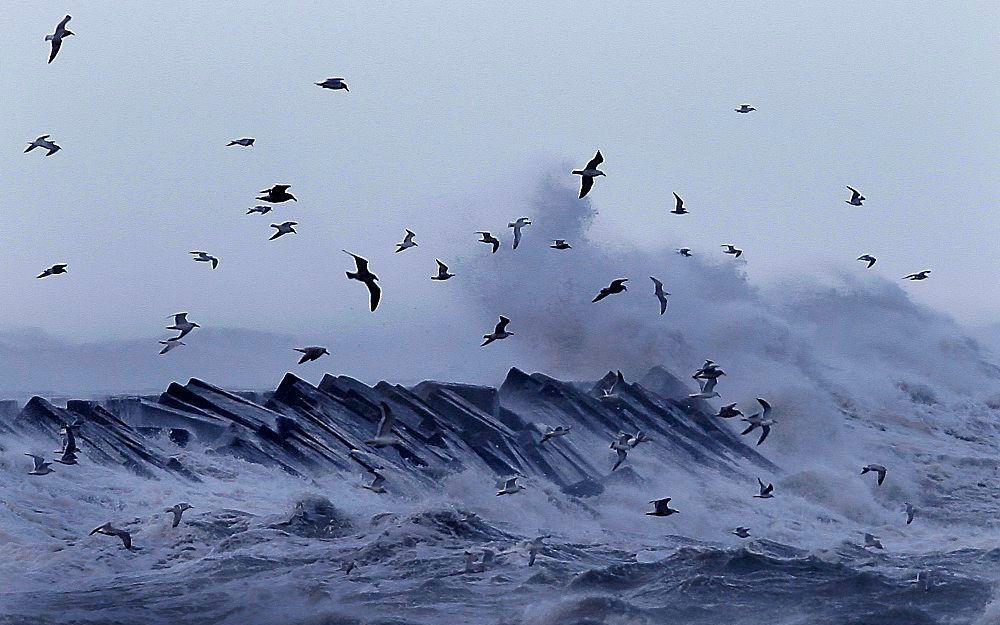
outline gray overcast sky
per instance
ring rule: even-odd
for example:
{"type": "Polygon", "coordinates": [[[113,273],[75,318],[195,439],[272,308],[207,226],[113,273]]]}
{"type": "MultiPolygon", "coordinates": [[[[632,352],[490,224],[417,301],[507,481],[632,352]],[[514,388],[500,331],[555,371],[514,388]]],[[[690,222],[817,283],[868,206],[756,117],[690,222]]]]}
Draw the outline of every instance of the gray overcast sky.
{"type": "Polygon", "coordinates": [[[931,267],[934,280],[908,287],[916,299],[976,325],[1000,319],[998,248],[998,4],[865,2],[693,3],[489,3],[155,2],[6,2],[0,28],[0,71],[5,91],[0,122],[3,204],[0,328],[32,326],[79,341],[161,336],[166,315],[182,309],[204,324],[331,336],[357,326],[393,325],[452,304],[428,278],[435,259],[478,254],[473,229],[502,230],[508,220],[521,215],[545,173],[580,167],[600,147],[607,163],[591,197],[599,213],[590,236],[595,246],[690,247],[715,255],[727,241],[745,248],[751,280],[765,282],[796,273],[861,270],[854,257],[871,252],[888,278],[931,267]],[[369,257],[386,290],[385,311],[367,312],[363,286],[345,280],[346,248],[369,257]],[[289,182],[300,201],[263,216],[245,216],[256,191],[277,182],[289,182]],[[73,36],[50,66],[44,38],[67,12],[73,36]],[[64,147],[57,155],[21,154],[27,141],[46,132],[64,147]],[[300,222],[299,235],[268,243],[269,223],[288,219],[300,222]],[[391,251],[407,226],[418,233],[419,248],[394,257],[391,251]],[[216,273],[187,258],[192,249],[206,249],[223,259],[216,273]],[[329,76],[346,76],[351,93],[325,91],[312,84],[329,76]],[[39,270],[61,260],[70,264],[70,275],[36,281],[39,270]],[[667,215],[672,190],[683,195],[692,214],[682,218],[667,215]],[[870,198],[862,209],[846,205],[848,183],[870,198]],[[254,148],[224,147],[228,139],[256,136],[254,148]],[[759,109],[748,116],[732,112],[743,101],[759,109]]]}

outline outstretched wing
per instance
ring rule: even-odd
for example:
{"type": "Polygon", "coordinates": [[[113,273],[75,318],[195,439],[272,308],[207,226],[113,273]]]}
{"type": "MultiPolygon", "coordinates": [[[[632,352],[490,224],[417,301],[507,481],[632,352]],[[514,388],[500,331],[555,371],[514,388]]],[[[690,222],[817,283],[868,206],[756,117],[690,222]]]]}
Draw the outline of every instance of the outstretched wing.
{"type": "Polygon", "coordinates": [[[579,196],[580,199],[584,198],[590,191],[593,186],[594,182],[592,177],[588,176],[581,176],[581,188],[579,196]]]}
{"type": "Polygon", "coordinates": [[[589,161],[586,166],[586,169],[594,169],[598,167],[604,160],[602,155],[600,151],[598,150],[594,158],[589,161]]]}
{"type": "Polygon", "coordinates": [[[506,328],[510,321],[506,316],[500,316],[498,324],[495,327],[495,334],[499,334],[505,332],[506,328]]]}
{"type": "Polygon", "coordinates": [[[394,425],[395,418],[386,402],[381,402],[379,408],[380,406],[381,417],[377,429],[377,437],[381,438],[389,436],[394,425]]]}
{"type": "Polygon", "coordinates": [[[381,298],[381,290],[377,283],[373,280],[369,280],[365,283],[370,293],[370,308],[373,313],[376,309],[381,298]]]}

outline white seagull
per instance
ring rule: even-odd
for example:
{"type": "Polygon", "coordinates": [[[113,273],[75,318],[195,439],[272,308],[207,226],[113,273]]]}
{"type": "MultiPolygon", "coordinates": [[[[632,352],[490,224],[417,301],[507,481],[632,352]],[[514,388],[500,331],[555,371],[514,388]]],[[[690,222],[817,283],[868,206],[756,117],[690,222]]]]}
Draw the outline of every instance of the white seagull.
{"type": "Polygon", "coordinates": [[[688,398],[695,399],[709,399],[715,397],[720,397],[719,393],[714,390],[717,384],[718,378],[710,378],[708,379],[699,379],[700,393],[690,394],[688,398]]]}
{"type": "Polygon", "coordinates": [[[39,476],[48,474],[54,472],[51,468],[51,462],[47,462],[44,457],[43,457],[28,453],[24,454],[32,458],[33,462],[33,468],[28,473],[28,475],[32,475],[39,476]]]}
{"type": "Polygon", "coordinates": [[[761,428],[761,435],[756,445],[762,444],[769,434],[772,426],[777,422],[770,417],[772,409],[769,403],[762,398],[757,397],[757,401],[762,406],[762,412],[740,419],[749,424],[747,428],[741,432],[741,436],[748,434],[757,428],[761,428]]]}
{"type": "Polygon", "coordinates": [[[502,486],[500,486],[500,482],[498,482],[498,489],[497,496],[514,494],[521,491],[525,490],[525,487],[515,483],[519,476],[515,476],[502,480],[502,486]]]}
{"type": "Polygon", "coordinates": [[[413,241],[415,233],[408,229],[406,229],[406,234],[403,241],[397,244],[397,249],[394,251],[397,253],[418,245],[418,244],[413,241]]]}
{"type": "Polygon", "coordinates": [[[372,447],[379,448],[399,444],[401,443],[398,437],[394,435],[392,431],[395,423],[395,418],[388,404],[384,401],[379,404],[380,415],[381,416],[377,426],[377,431],[375,437],[364,442],[372,447]]]}
{"type": "Polygon", "coordinates": [[[167,353],[179,346],[186,345],[183,341],[171,339],[172,340],[162,340],[158,343],[164,346],[159,353],[160,356],[167,353]]]}
{"type": "Polygon", "coordinates": [[[302,348],[294,348],[294,351],[303,354],[297,364],[302,364],[319,359],[321,356],[330,354],[326,347],[316,346],[309,346],[302,348]]]}
{"type": "Polygon", "coordinates": [[[514,333],[506,331],[506,328],[510,321],[507,317],[501,315],[493,333],[489,334],[483,336],[484,340],[481,346],[487,345],[497,340],[501,340],[514,335],[514,333]]]}
{"type": "Polygon", "coordinates": [[[600,176],[605,176],[606,174],[597,168],[604,160],[600,151],[597,151],[595,157],[589,161],[583,170],[573,170],[572,174],[581,176],[581,188],[579,196],[581,199],[589,193],[594,183],[594,178],[600,176]]]}
{"type": "Polygon", "coordinates": [[[181,339],[193,330],[194,328],[201,327],[199,324],[191,322],[187,320],[187,312],[183,312],[174,314],[174,324],[165,328],[169,330],[175,330],[181,333],[177,336],[168,340],[177,341],[181,339]]]}
{"type": "Polygon", "coordinates": [[[761,479],[758,476],[757,478],[759,485],[759,494],[753,496],[756,498],[773,498],[774,487],[772,483],[769,483],[765,486],[761,479]]]}
{"type": "Polygon", "coordinates": [[[173,518],[171,526],[175,528],[180,524],[183,514],[186,510],[194,508],[193,506],[186,502],[181,502],[171,507],[164,510],[164,512],[173,514],[173,518]]]}
{"type": "Polygon", "coordinates": [[[24,151],[24,153],[30,152],[36,148],[42,148],[47,150],[46,156],[51,156],[62,147],[47,138],[51,135],[45,134],[28,143],[28,147],[24,151]]]}
{"type": "Polygon", "coordinates": [[[521,217],[514,221],[508,223],[508,227],[513,228],[513,240],[512,249],[516,250],[521,239],[521,230],[523,227],[532,223],[528,217],[521,217]]]}

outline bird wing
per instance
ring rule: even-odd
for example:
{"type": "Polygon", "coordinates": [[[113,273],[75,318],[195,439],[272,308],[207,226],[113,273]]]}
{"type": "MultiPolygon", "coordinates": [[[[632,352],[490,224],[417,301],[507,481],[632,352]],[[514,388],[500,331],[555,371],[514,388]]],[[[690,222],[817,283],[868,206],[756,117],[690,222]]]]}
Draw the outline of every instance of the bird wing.
{"type": "Polygon", "coordinates": [[[181,313],[174,314],[174,325],[179,325],[187,322],[186,315],[187,315],[186,311],[181,313]]]}
{"type": "Polygon", "coordinates": [[[655,293],[658,297],[663,294],[663,283],[655,277],[650,276],[650,278],[653,282],[655,286],[655,293]]]}
{"type": "Polygon", "coordinates": [[[516,482],[517,476],[510,478],[505,481],[503,489],[506,490],[512,488],[516,485],[516,482]]]}
{"type": "Polygon", "coordinates": [[[624,286],[624,283],[628,280],[626,279],[616,279],[614,280],[613,280],[610,286],[613,288],[620,288],[624,286]]]}
{"type": "Polygon", "coordinates": [[[712,393],[718,381],[718,378],[710,378],[705,381],[702,391],[706,393],[712,393]]]}
{"type": "Polygon", "coordinates": [[[62,43],[62,38],[53,38],[51,41],[51,49],[50,56],[48,60],[48,64],[52,62],[58,53],[61,47],[62,43]]]}
{"type": "Polygon", "coordinates": [[[213,270],[214,269],[218,267],[219,262],[218,258],[214,257],[209,257],[211,261],[213,270]]]}
{"type": "Polygon", "coordinates": [[[411,231],[408,229],[406,229],[406,235],[404,238],[404,242],[407,243],[411,243],[414,237],[415,237],[415,233],[411,231]]]}
{"type": "Polygon", "coordinates": [[[499,334],[505,332],[506,328],[510,321],[507,317],[503,316],[499,316],[499,321],[495,327],[495,334],[499,334]]]}
{"type": "Polygon", "coordinates": [[[521,238],[521,228],[517,226],[513,227],[514,233],[514,237],[513,242],[512,249],[517,249],[521,238]]]}
{"type": "Polygon", "coordinates": [[[376,309],[381,298],[381,289],[377,283],[373,280],[367,280],[365,283],[370,293],[370,308],[373,313],[376,309]]]}
{"type": "Polygon", "coordinates": [[[359,272],[363,272],[367,271],[368,267],[368,260],[354,254],[345,250],[341,250],[353,257],[355,261],[357,270],[359,272]]]}
{"type": "Polygon", "coordinates": [[[676,199],[676,205],[675,210],[681,210],[683,207],[683,200],[676,193],[672,193],[676,199]]]}
{"type": "Polygon", "coordinates": [[[132,544],[130,533],[124,530],[117,530],[113,533],[122,540],[123,545],[127,550],[131,550],[132,544]]]}
{"type": "Polygon", "coordinates": [[[381,402],[379,408],[380,408],[381,416],[377,430],[377,437],[381,438],[389,436],[394,425],[395,418],[386,402],[381,402]]]}
{"type": "Polygon", "coordinates": [[[588,176],[581,176],[581,188],[579,196],[580,199],[584,198],[590,191],[593,186],[594,182],[592,177],[588,176]]]}
{"type": "Polygon", "coordinates": [[[447,265],[446,265],[439,260],[435,259],[438,266],[439,271],[439,275],[443,273],[447,273],[448,269],[447,265]]]}
{"type": "Polygon", "coordinates": [[[765,425],[761,427],[762,431],[761,435],[756,445],[762,444],[769,434],[771,429],[769,425],[765,425]]]}
{"type": "Polygon", "coordinates": [[[601,164],[604,160],[602,155],[600,151],[597,151],[595,157],[590,160],[586,165],[586,169],[594,169],[601,164]]]}
{"type": "Polygon", "coordinates": [[[44,467],[45,462],[43,457],[28,453],[24,455],[26,455],[32,458],[34,466],[32,469],[36,471],[44,467]]]}
{"type": "Polygon", "coordinates": [[[756,398],[758,402],[762,407],[763,411],[762,415],[762,419],[768,419],[772,409],[769,403],[765,400],[761,398],[756,398]]]}
{"type": "Polygon", "coordinates": [[[64,30],[66,26],[71,19],[71,15],[66,15],[61,22],[57,25],[57,30],[64,30]]]}
{"type": "Polygon", "coordinates": [[[181,520],[182,514],[182,510],[177,506],[175,506],[169,510],[173,513],[173,518],[172,527],[177,527],[181,520]]]}

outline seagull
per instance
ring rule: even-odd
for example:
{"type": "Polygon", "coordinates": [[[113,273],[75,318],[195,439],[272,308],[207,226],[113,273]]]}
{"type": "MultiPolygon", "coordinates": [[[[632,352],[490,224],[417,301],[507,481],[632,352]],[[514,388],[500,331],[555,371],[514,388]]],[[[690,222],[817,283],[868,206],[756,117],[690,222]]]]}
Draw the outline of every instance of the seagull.
{"type": "Polygon", "coordinates": [[[867,262],[867,268],[871,268],[877,261],[876,258],[868,254],[865,254],[857,258],[858,261],[862,261],[867,262]]]}
{"type": "Polygon", "coordinates": [[[560,250],[571,249],[571,245],[567,244],[565,240],[561,239],[554,240],[552,245],[549,246],[550,248],[560,250]]]}
{"type": "Polygon", "coordinates": [[[527,545],[529,558],[528,561],[528,566],[531,567],[535,563],[538,553],[540,553],[545,546],[543,542],[547,536],[539,536],[529,541],[527,545]]]}
{"type": "Polygon", "coordinates": [[[356,266],[356,272],[346,272],[347,278],[359,281],[363,283],[367,286],[370,296],[370,309],[373,313],[378,305],[381,295],[381,290],[377,283],[379,277],[371,272],[368,267],[368,260],[349,252],[342,250],[354,258],[356,266]]]}
{"type": "Polygon", "coordinates": [[[619,399],[619,395],[615,391],[619,383],[624,384],[624,380],[623,375],[620,370],[616,372],[616,376],[612,382],[610,387],[602,389],[601,388],[602,394],[598,399],[605,403],[617,403],[619,399]]]}
{"type": "Polygon", "coordinates": [[[853,206],[862,206],[863,202],[866,198],[860,194],[857,190],[849,186],[846,187],[852,191],[852,196],[850,200],[845,200],[845,202],[853,206]]]}
{"type": "Polygon", "coordinates": [[[769,417],[772,409],[769,403],[762,398],[757,397],[757,401],[762,407],[762,412],[740,419],[750,424],[745,430],[741,432],[741,435],[745,435],[751,432],[756,428],[761,428],[761,435],[756,445],[762,444],[769,434],[772,426],[777,422],[769,417]]]}
{"type": "Polygon", "coordinates": [[[66,268],[68,267],[68,264],[62,263],[60,264],[56,264],[51,267],[46,269],[40,274],[35,278],[44,278],[49,276],[62,274],[67,272],[66,268]]]}
{"type": "Polygon", "coordinates": [[[199,324],[188,321],[186,317],[188,313],[184,312],[174,314],[174,324],[165,328],[169,330],[176,330],[180,332],[180,335],[169,340],[176,341],[181,339],[193,330],[194,328],[201,327],[199,324]]]}
{"type": "Polygon", "coordinates": [[[373,477],[372,481],[368,484],[363,484],[362,487],[378,494],[384,494],[387,492],[384,485],[386,481],[385,477],[375,470],[370,471],[373,477]]]}
{"type": "Polygon", "coordinates": [[[733,110],[739,113],[748,113],[757,109],[747,104],[741,104],[739,108],[733,110]]]}
{"type": "Polygon", "coordinates": [[[344,90],[349,92],[348,85],[344,82],[345,78],[328,78],[320,83],[315,83],[316,85],[326,89],[337,90],[344,90]]]}
{"type": "Polygon", "coordinates": [[[594,183],[594,178],[598,176],[605,176],[606,174],[597,168],[604,160],[600,151],[597,151],[595,157],[588,162],[584,170],[572,170],[572,174],[581,176],[581,188],[579,196],[581,199],[587,195],[591,189],[594,183]]]}
{"type": "Polygon", "coordinates": [[[652,439],[646,435],[642,430],[638,430],[635,435],[630,437],[628,443],[629,447],[634,448],[640,444],[646,442],[650,442],[652,439]]]}
{"type": "Polygon", "coordinates": [[[506,328],[510,321],[507,317],[501,315],[493,333],[489,334],[483,336],[484,340],[481,346],[487,345],[496,340],[501,340],[513,335],[515,333],[508,332],[506,328]]]}
{"type": "Polygon", "coordinates": [[[270,227],[277,229],[268,240],[274,240],[284,235],[291,233],[297,234],[294,226],[298,225],[297,222],[291,221],[287,221],[280,224],[270,224],[270,227]]]}
{"type": "Polygon", "coordinates": [[[878,464],[868,464],[862,468],[861,475],[863,475],[869,472],[877,472],[877,484],[882,485],[885,479],[888,470],[883,466],[878,464]]]}
{"type": "Polygon", "coordinates": [[[733,418],[739,416],[743,416],[743,414],[740,410],[736,408],[737,403],[730,403],[720,407],[719,412],[714,416],[721,418],[733,418]]]}
{"type": "Polygon", "coordinates": [[[252,147],[256,139],[252,138],[242,138],[235,140],[231,141],[226,145],[229,146],[238,145],[244,147],[252,147]]]}
{"type": "Polygon", "coordinates": [[[162,340],[158,342],[164,346],[159,353],[160,356],[167,353],[179,346],[186,345],[183,341],[172,339],[164,341],[162,340]]]}
{"type": "Polygon", "coordinates": [[[78,464],[77,460],[77,456],[75,451],[63,450],[65,451],[60,452],[60,457],[55,459],[55,462],[66,465],[74,465],[78,464]]]}
{"type": "Polygon", "coordinates": [[[313,361],[318,360],[321,356],[330,354],[326,347],[312,346],[301,348],[296,348],[293,350],[303,354],[297,364],[302,364],[313,361]]]}
{"type": "Polygon", "coordinates": [[[71,15],[66,15],[63,19],[57,26],[53,34],[45,35],[45,40],[51,42],[51,50],[48,63],[52,62],[58,53],[61,47],[63,38],[76,34],[64,28],[71,19],[71,15]]]}
{"type": "Polygon", "coordinates": [[[447,280],[455,276],[455,274],[449,273],[447,265],[436,259],[436,262],[438,266],[438,274],[435,276],[431,276],[431,280],[443,281],[447,280]]]}
{"type": "Polygon", "coordinates": [[[679,513],[680,511],[669,507],[670,497],[650,501],[649,503],[654,504],[654,510],[650,512],[646,512],[645,515],[656,516],[669,516],[676,513],[679,513]]]}
{"type": "Polygon", "coordinates": [[[864,536],[865,543],[864,546],[866,549],[871,547],[878,549],[884,549],[883,545],[879,539],[875,536],[869,533],[865,533],[864,536]]]}
{"type": "Polygon", "coordinates": [[[47,138],[51,135],[46,134],[41,136],[30,142],[24,152],[25,153],[29,152],[36,148],[42,148],[47,150],[46,156],[51,156],[62,147],[47,138]]]}
{"type": "Polygon", "coordinates": [[[717,384],[718,378],[710,378],[705,380],[698,380],[700,389],[700,393],[690,394],[689,399],[709,399],[715,397],[720,397],[719,393],[714,390],[717,384]]]}
{"type": "Polygon", "coordinates": [[[248,209],[246,214],[249,215],[249,214],[258,213],[262,215],[267,213],[274,209],[273,207],[268,205],[258,205],[248,209]]]}
{"type": "Polygon", "coordinates": [[[624,283],[628,281],[628,279],[617,279],[612,281],[608,287],[602,288],[596,297],[591,302],[595,302],[599,301],[612,294],[615,294],[627,291],[627,287],[624,283]]]}
{"type": "Polygon", "coordinates": [[[216,269],[219,263],[218,258],[208,254],[207,252],[201,251],[191,251],[190,254],[194,255],[193,260],[197,262],[209,262],[212,264],[212,268],[216,269]]]}
{"type": "Polygon", "coordinates": [[[379,408],[381,416],[377,426],[377,431],[375,437],[365,442],[373,447],[378,448],[400,444],[399,438],[394,435],[392,431],[395,422],[395,418],[388,404],[384,401],[379,403],[379,408]]]}
{"type": "Polygon", "coordinates": [[[490,232],[486,231],[477,231],[481,236],[480,242],[492,245],[492,250],[495,254],[500,246],[500,240],[492,236],[490,232]]]}
{"type": "Polygon", "coordinates": [[[916,513],[916,509],[914,507],[910,502],[905,502],[905,510],[907,517],[907,522],[906,520],[907,525],[911,524],[913,520],[916,513]]]}
{"type": "Polygon", "coordinates": [[[296,201],[298,200],[291,194],[287,192],[291,185],[283,184],[277,184],[269,188],[258,192],[265,195],[256,198],[256,199],[272,203],[281,203],[289,200],[296,201]]]}
{"type": "Polygon", "coordinates": [[[682,247],[684,248],[679,248],[677,251],[678,254],[685,257],[691,257],[692,255],[691,250],[690,248],[682,247]]]}
{"type": "Polygon", "coordinates": [[[526,489],[522,485],[516,484],[517,476],[506,479],[503,483],[503,486],[498,488],[497,496],[513,494],[526,489]]]}
{"type": "Polygon", "coordinates": [[[663,283],[655,277],[650,276],[650,278],[654,284],[654,294],[660,302],[660,313],[662,316],[665,312],[667,307],[667,297],[665,297],[671,293],[663,291],[663,283]]]}
{"type": "Polygon", "coordinates": [[[907,279],[913,281],[919,281],[928,279],[931,270],[925,270],[906,276],[902,279],[907,279]]]}
{"type": "Polygon", "coordinates": [[[344,571],[345,576],[350,574],[352,570],[354,570],[357,566],[356,562],[352,559],[351,561],[343,563],[340,568],[340,570],[344,571]]]}
{"type": "Polygon", "coordinates": [[[180,502],[171,507],[164,510],[164,512],[171,513],[173,514],[173,519],[171,527],[177,528],[185,511],[194,507],[186,502],[180,502]]]}
{"type": "Polygon", "coordinates": [[[750,537],[750,533],[749,528],[740,526],[736,528],[732,533],[736,535],[741,538],[746,538],[750,537]]]}
{"type": "Polygon", "coordinates": [[[74,429],[79,426],[69,425],[65,425],[59,430],[63,438],[63,444],[62,449],[56,452],[65,455],[75,455],[77,451],[77,447],[75,438],[74,429]]]}
{"type": "Polygon", "coordinates": [[[705,363],[692,377],[695,379],[716,379],[726,374],[714,361],[706,359],[705,363]]]}
{"type": "Polygon", "coordinates": [[[731,244],[724,244],[721,246],[727,248],[723,253],[728,254],[734,255],[735,258],[739,258],[742,254],[743,250],[736,248],[731,244]]]}
{"type": "Polygon", "coordinates": [[[671,213],[681,215],[690,213],[683,207],[683,200],[675,192],[673,194],[675,198],[676,202],[675,206],[671,213]]]}
{"type": "Polygon", "coordinates": [[[88,535],[93,535],[96,533],[109,536],[116,536],[121,539],[122,542],[125,549],[130,550],[132,549],[131,535],[127,531],[116,528],[109,522],[92,530],[88,535]]]}
{"type": "Polygon", "coordinates": [[[561,426],[561,425],[554,428],[547,427],[545,432],[539,444],[544,444],[545,442],[554,438],[565,436],[570,432],[572,426],[561,426]]]}
{"type": "Polygon", "coordinates": [[[632,437],[628,434],[621,434],[618,440],[612,441],[609,447],[617,452],[617,460],[613,466],[612,471],[616,470],[626,459],[628,451],[630,448],[629,442],[632,437]]]}
{"type": "Polygon", "coordinates": [[[408,229],[406,229],[406,234],[403,241],[397,244],[397,249],[394,251],[397,253],[418,245],[413,240],[415,233],[408,229]]]}
{"type": "Polygon", "coordinates": [[[28,475],[34,475],[39,476],[48,474],[54,472],[51,468],[51,462],[45,461],[44,457],[28,453],[24,453],[33,459],[33,466],[32,470],[28,472],[28,475]]]}
{"type": "Polygon", "coordinates": [[[753,496],[756,498],[773,498],[773,493],[774,487],[772,483],[768,483],[766,487],[759,477],[757,478],[759,485],[759,494],[753,496]]]}
{"type": "Polygon", "coordinates": [[[528,217],[519,217],[516,221],[508,223],[508,227],[512,228],[514,235],[512,249],[516,250],[521,239],[521,230],[523,227],[532,223],[528,217]]]}

